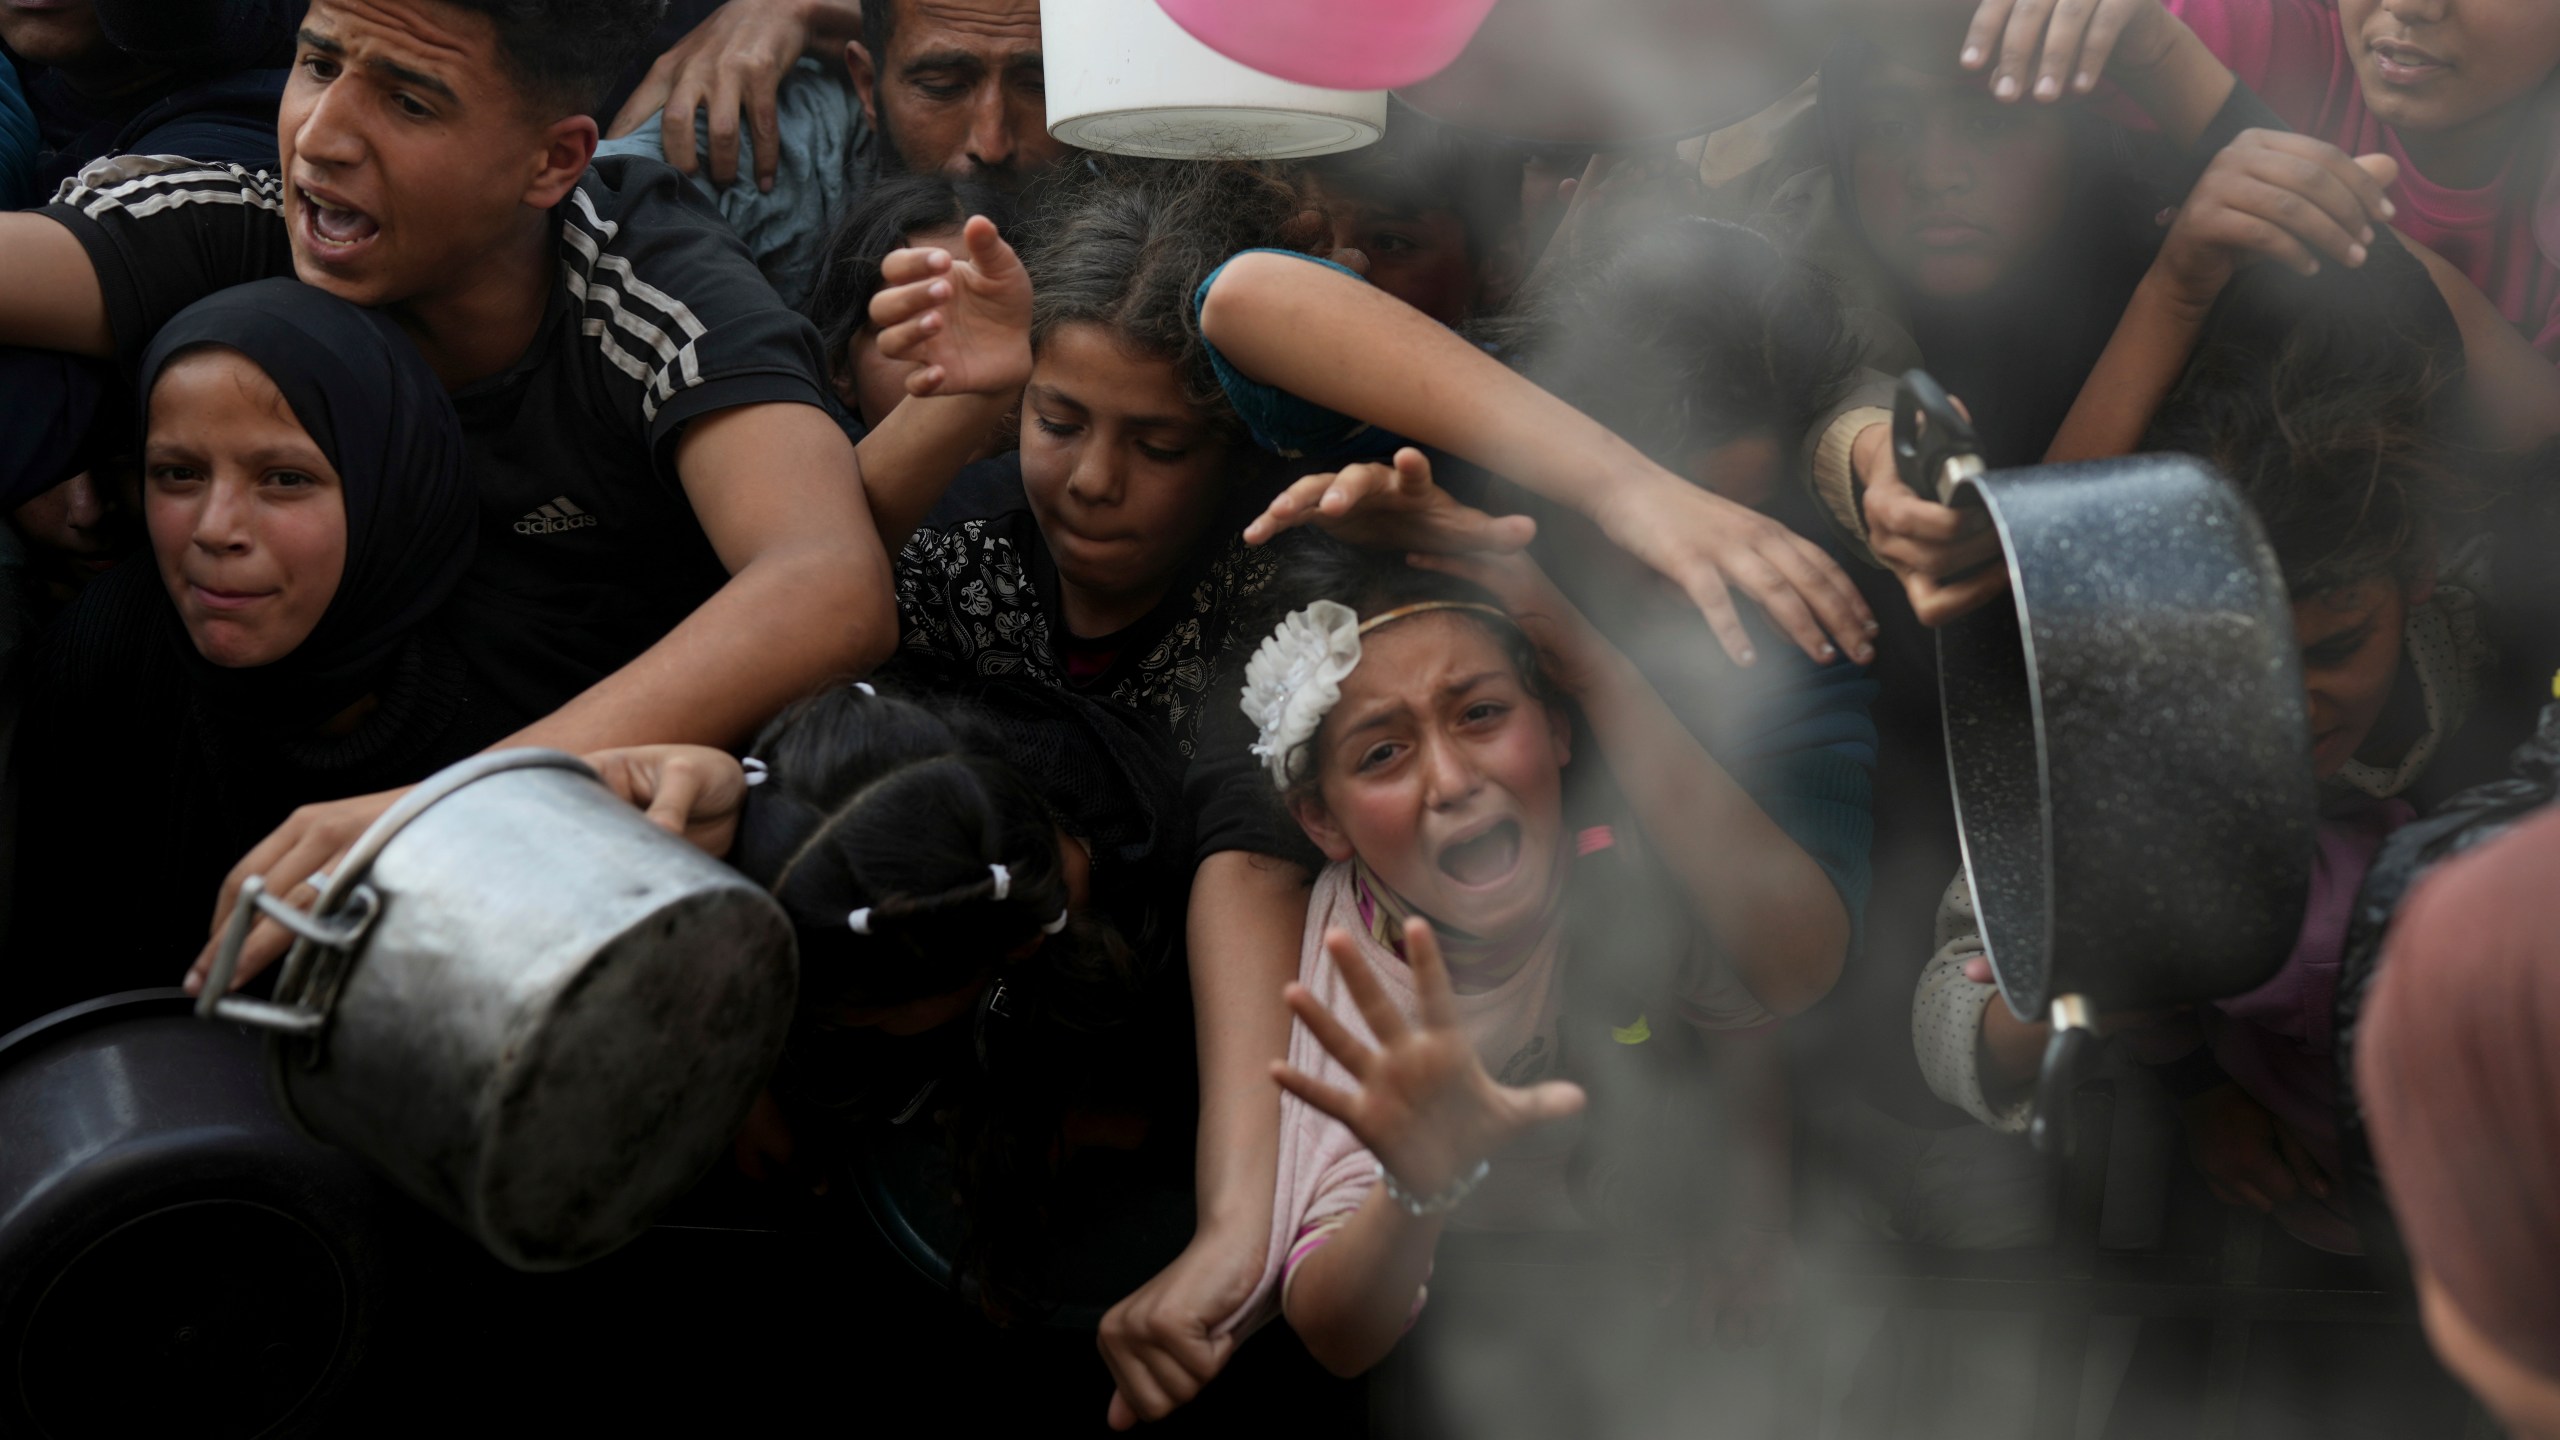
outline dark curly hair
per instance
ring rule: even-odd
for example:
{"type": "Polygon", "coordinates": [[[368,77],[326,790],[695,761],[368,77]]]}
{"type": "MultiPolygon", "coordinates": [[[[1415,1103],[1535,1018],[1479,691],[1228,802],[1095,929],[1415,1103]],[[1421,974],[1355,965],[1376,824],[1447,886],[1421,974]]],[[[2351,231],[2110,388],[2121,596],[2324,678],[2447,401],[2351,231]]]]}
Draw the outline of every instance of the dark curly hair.
{"type": "Polygon", "coordinates": [[[2143,448],[2199,455],[2232,480],[2256,509],[2295,596],[2310,596],[2385,574],[2406,582],[2427,553],[2433,512],[2448,493],[2460,452],[2449,434],[2466,362],[2459,328],[2422,262],[2385,232],[2358,269],[2330,266],[2309,277],[2269,263],[2245,267],[2216,302],[2183,375],[2155,416],[2143,448]]]}
{"type": "Polygon", "coordinates": [[[645,52],[666,9],[666,0],[447,0],[458,8],[489,17],[495,26],[498,52],[512,79],[530,102],[556,115],[585,114],[597,110],[616,83],[645,52]]]}
{"type": "Polygon", "coordinates": [[[1036,351],[1061,325],[1100,325],[1137,352],[1170,362],[1179,374],[1186,399],[1231,440],[1242,430],[1217,381],[1198,321],[1193,295],[1216,268],[1244,249],[1283,246],[1291,223],[1305,207],[1291,171],[1243,161],[1167,161],[1091,155],[1046,173],[1025,198],[1026,227],[1022,255],[1034,284],[1032,340],[1036,351]]]}

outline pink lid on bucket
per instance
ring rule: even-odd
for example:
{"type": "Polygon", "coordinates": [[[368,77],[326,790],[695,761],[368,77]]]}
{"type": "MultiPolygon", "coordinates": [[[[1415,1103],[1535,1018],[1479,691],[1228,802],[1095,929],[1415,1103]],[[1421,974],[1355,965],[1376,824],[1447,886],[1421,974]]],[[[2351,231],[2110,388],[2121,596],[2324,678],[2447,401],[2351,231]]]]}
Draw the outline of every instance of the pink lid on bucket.
{"type": "Polygon", "coordinates": [[[1207,46],[1255,70],[1298,83],[1339,90],[1370,91],[1395,89],[1432,76],[1454,61],[1480,27],[1495,0],[1156,0],[1165,13],[1207,46]]]}

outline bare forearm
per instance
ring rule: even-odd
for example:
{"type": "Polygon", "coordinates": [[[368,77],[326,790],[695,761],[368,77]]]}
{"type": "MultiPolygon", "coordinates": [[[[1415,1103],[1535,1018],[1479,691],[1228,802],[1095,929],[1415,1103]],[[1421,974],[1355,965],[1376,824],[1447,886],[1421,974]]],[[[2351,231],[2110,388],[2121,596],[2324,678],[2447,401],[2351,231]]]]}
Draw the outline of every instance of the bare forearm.
{"type": "Polygon", "coordinates": [[[556,712],[510,737],[503,745],[539,745],[580,753],[626,745],[683,742],[726,748],[742,743],[783,707],[833,680],[865,674],[896,648],[897,624],[882,558],[875,549],[865,565],[834,548],[815,546],[758,557],[660,642],[556,712]]]}
{"type": "Polygon", "coordinates": [[[1285,1316],[1311,1354],[1332,1373],[1345,1378],[1362,1374],[1385,1358],[1404,1333],[1416,1296],[1429,1274],[1441,1219],[1408,1216],[1378,1185],[1333,1238],[1304,1258],[1288,1289],[1285,1316]]]}
{"type": "Polygon", "coordinates": [[[907,398],[855,447],[874,524],[888,553],[896,554],[1014,402],[1010,397],[956,395],[907,398]]]}
{"type": "Polygon", "coordinates": [[[1848,913],[1825,872],[1706,751],[1629,661],[1613,652],[1593,668],[1593,680],[1580,698],[1604,753],[1650,844],[1688,896],[1693,913],[1731,957],[1752,994],[1774,1014],[1797,1014],[1827,994],[1842,970],[1849,936],[1848,913]]]}
{"type": "Polygon", "coordinates": [[[38,212],[0,213],[0,255],[8,258],[0,280],[0,343],[105,358],[115,349],[99,280],[86,252],[67,226],[38,212]]]}
{"type": "Polygon", "coordinates": [[[1272,1062],[1286,1059],[1291,1023],[1281,992],[1298,976],[1310,880],[1298,865],[1241,851],[1228,851],[1203,861],[1195,880],[1188,922],[1188,947],[1197,1032],[1201,1109],[1196,1172],[1200,1229],[1267,1237],[1277,1169],[1280,1093],[1270,1078],[1272,1062]]]}
{"type": "Polygon", "coordinates": [[[1201,315],[1204,332],[1236,368],[1258,381],[1497,471],[1531,490],[1597,519],[1618,491],[1651,479],[1674,479],[1626,442],[1437,322],[1360,280],[1283,255],[1243,255],[1232,261],[1213,287],[1201,315]]]}
{"type": "Polygon", "coordinates": [[[2525,339],[2468,277],[2436,253],[2402,235],[2403,242],[2425,264],[2453,314],[2463,338],[2466,355],[2465,387],[2473,424],[2483,444],[2496,451],[2525,451],[2560,432],[2560,371],[2525,339]]]}
{"type": "Polygon", "coordinates": [[[2175,287],[2155,268],[2140,282],[2096,367],[2092,371],[2044,457],[2052,463],[2115,457],[2137,452],[2157,411],[2182,375],[2210,308],[2175,294],[2175,287]]]}

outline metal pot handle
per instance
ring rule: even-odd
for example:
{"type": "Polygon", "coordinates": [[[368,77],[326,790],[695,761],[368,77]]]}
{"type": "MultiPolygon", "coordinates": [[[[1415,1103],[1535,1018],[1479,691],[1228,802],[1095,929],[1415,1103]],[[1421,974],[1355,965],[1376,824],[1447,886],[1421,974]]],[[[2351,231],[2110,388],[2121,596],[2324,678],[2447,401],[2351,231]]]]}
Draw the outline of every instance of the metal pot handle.
{"type": "Polygon", "coordinates": [[[2052,1031],[2041,1063],[2036,1102],[2028,1135],[2038,1153],[2067,1155],[2074,1149],[2075,1137],[2071,1114],[2072,1095],[2080,1083],[2091,1050],[2097,1041],[2094,1012],[2085,996],[2074,994],[2054,997],[2051,1009],[2052,1031]]]}
{"type": "Polygon", "coordinates": [[[1898,470],[1904,483],[1916,493],[1953,505],[1958,484],[1984,471],[1977,434],[1941,385],[1924,370],[1915,369],[1903,374],[1897,388],[1891,435],[1898,470]]]}
{"type": "Polygon", "coordinates": [[[352,955],[380,910],[380,894],[363,882],[380,853],[404,829],[429,808],[477,781],[511,770],[545,768],[569,770],[595,780],[595,772],[577,757],[555,750],[526,747],[485,753],[452,765],[417,785],[362,833],[333,874],[317,877],[321,892],[307,913],[266,892],[264,877],[248,878],[230,917],[197,1006],[198,1018],[221,1018],[293,1035],[316,1036],[326,1025],[334,995],[304,995],[314,960],[321,951],[352,955]],[[228,994],[247,935],[260,914],[277,921],[297,937],[282,966],[275,1003],[228,994]]]}
{"type": "Polygon", "coordinates": [[[276,1003],[229,994],[247,936],[259,915],[272,918],[297,937],[296,955],[307,945],[338,951],[352,951],[369,930],[380,909],[379,894],[369,885],[356,884],[343,911],[324,917],[301,910],[267,892],[263,876],[251,876],[245,882],[216,950],[214,961],[196,1005],[198,1019],[221,1018],[291,1035],[316,1036],[327,1020],[325,1009],[300,1003],[276,1003]]]}

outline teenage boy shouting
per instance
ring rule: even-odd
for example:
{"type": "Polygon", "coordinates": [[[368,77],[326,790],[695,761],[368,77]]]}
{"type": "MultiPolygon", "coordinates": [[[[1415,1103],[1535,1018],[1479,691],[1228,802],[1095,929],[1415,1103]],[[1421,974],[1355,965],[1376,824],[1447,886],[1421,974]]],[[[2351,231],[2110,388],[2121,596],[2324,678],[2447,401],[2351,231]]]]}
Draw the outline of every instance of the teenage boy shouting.
{"type": "MultiPolygon", "coordinates": [[[[481,511],[478,556],[453,613],[457,634],[503,698],[547,717],[505,742],[581,751],[642,742],[736,743],[792,699],[884,659],[897,640],[889,570],[855,450],[821,405],[824,370],[815,331],[779,303],[733,236],[673,170],[638,159],[589,164],[599,133],[589,112],[649,35],[664,0],[312,0],[279,114],[279,172],[133,156],[94,164],[42,211],[0,217],[0,341],[134,361],[163,321],[204,293],[281,273],[394,315],[445,382],[464,421],[481,511]]],[[[225,885],[222,912],[252,873],[297,900],[397,793],[306,806],[244,859],[225,885]]],[[[864,448],[874,476],[948,476],[1008,399],[946,395],[864,448]]],[[[263,921],[243,971],[280,955],[285,936],[263,921]]]]}

